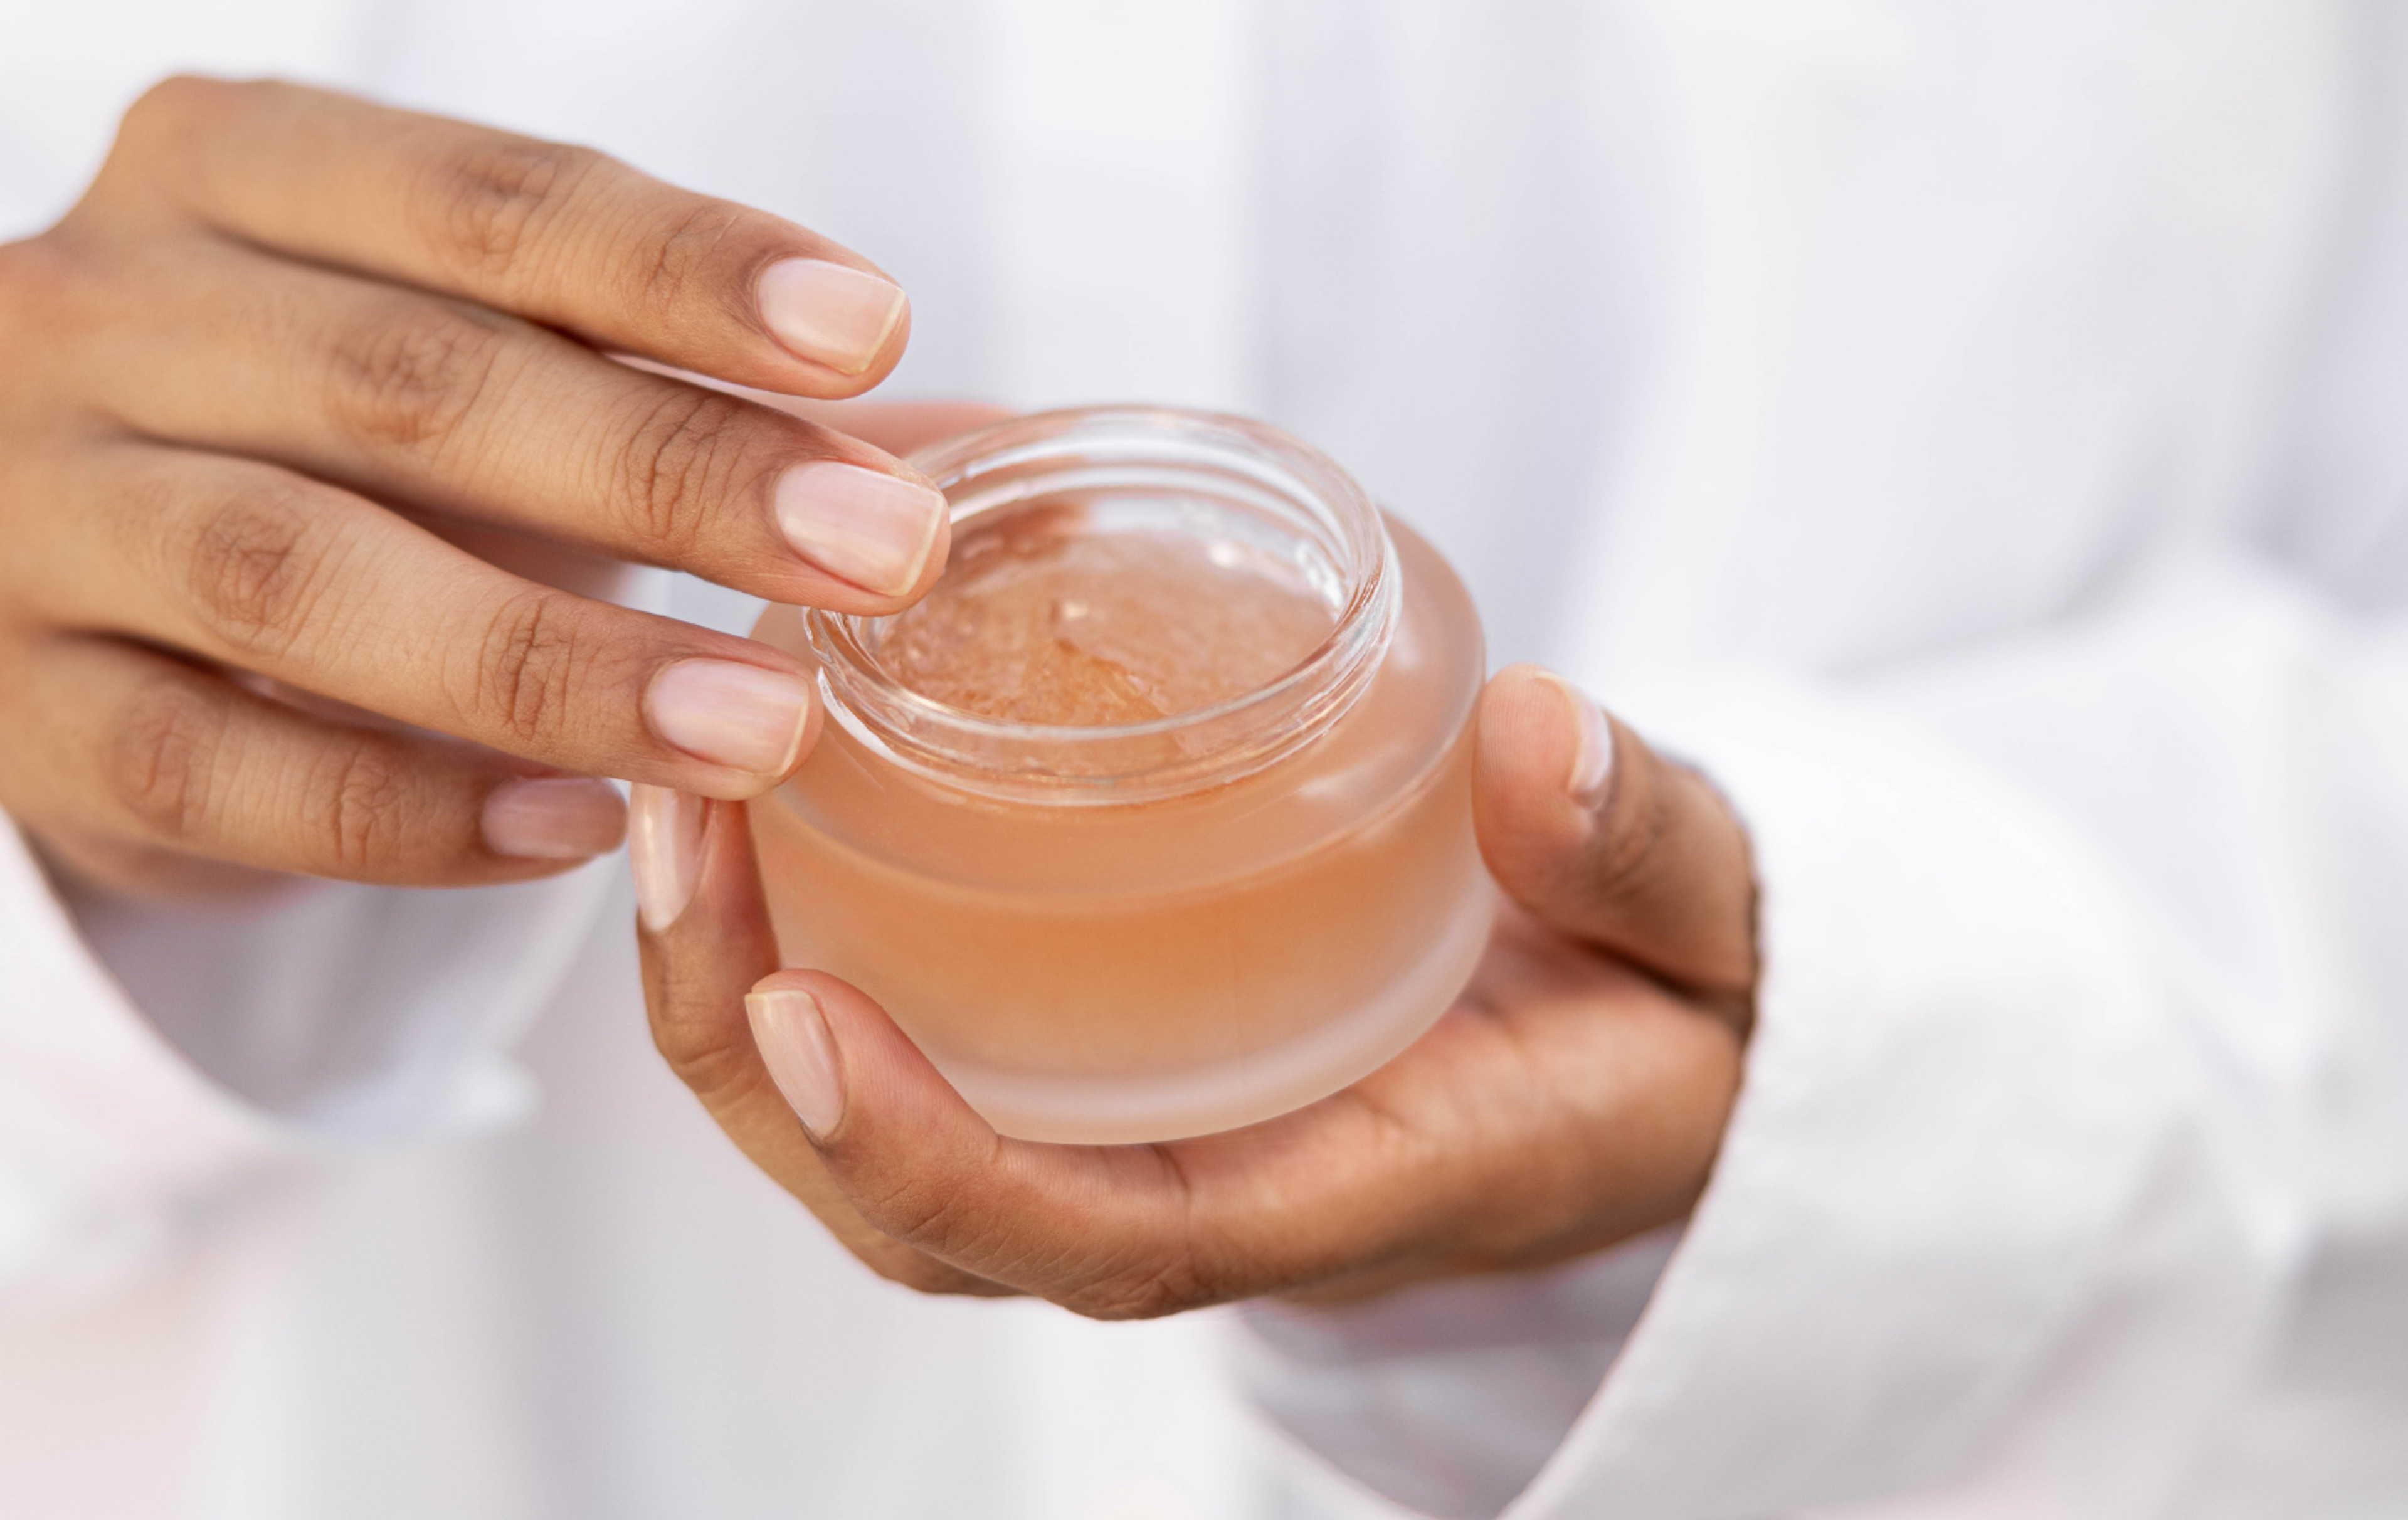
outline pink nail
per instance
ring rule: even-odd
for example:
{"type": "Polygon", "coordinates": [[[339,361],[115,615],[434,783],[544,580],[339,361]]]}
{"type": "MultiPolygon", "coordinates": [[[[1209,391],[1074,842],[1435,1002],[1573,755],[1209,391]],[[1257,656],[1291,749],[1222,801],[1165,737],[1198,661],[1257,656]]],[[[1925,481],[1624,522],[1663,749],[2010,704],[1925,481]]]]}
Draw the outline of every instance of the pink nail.
{"type": "Polygon", "coordinates": [[[861,374],[874,364],[909,308],[903,290],[884,279],[838,263],[796,257],[769,265],[760,277],[755,293],[763,320],[781,343],[796,353],[849,376],[861,374]]]}
{"type": "Polygon", "coordinates": [[[824,1137],[841,1118],[845,1105],[839,1063],[832,1037],[817,1000],[801,989],[783,988],[748,994],[745,1002],[755,1041],[773,1081],[807,1130],[815,1138],[824,1137]]]}
{"type": "Polygon", "coordinates": [[[514,778],[501,782],[487,796],[480,813],[480,827],[485,845],[496,854],[531,859],[583,859],[614,850],[626,832],[626,807],[614,787],[598,778],[514,778]]]}
{"type": "Polygon", "coordinates": [[[933,487],[867,467],[823,460],[794,466],[780,476],[772,495],[778,523],[789,544],[803,557],[849,581],[883,595],[898,595],[911,589],[923,572],[949,508],[945,496],[933,487]]]}
{"type": "Polygon", "coordinates": [[[1541,678],[1552,685],[1567,702],[1577,737],[1577,744],[1566,788],[1574,801],[1584,808],[1594,808],[1604,800],[1611,780],[1614,757],[1614,744],[1611,727],[1598,706],[1584,693],[1553,672],[1541,672],[1541,678]]]}
{"type": "Polygon", "coordinates": [[[670,789],[638,783],[630,790],[628,823],[631,867],[640,920],[647,930],[656,934],[667,929],[682,913],[697,889],[707,806],[703,798],[670,789]]]}
{"type": "Polygon", "coordinates": [[[646,712],[655,732],[669,744],[703,761],[765,776],[782,776],[797,759],[810,712],[810,692],[803,679],[737,661],[697,658],[672,663],[655,676],[645,696],[646,712]]]}

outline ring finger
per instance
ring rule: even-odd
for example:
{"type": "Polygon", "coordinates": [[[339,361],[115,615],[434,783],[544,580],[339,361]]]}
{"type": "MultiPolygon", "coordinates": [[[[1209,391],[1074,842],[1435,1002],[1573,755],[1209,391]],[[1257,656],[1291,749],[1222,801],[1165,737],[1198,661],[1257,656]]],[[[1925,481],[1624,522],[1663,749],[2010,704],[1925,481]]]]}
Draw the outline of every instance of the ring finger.
{"type": "Polygon", "coordinates": [[[332,723],[256,694],[212,671],[115,639],[65,634],[46,639],[25,661],[17,708],[46,739],[27,752],[43,764],[19,791],[23,823],[50,833],[57,823],[89,853],[158,852],[269,870],[399,885],[479,884],[538,877],[617,847],[625,810],[609,783],[585,778],[523,774],[498,758],[431,738],[332,723]]]}

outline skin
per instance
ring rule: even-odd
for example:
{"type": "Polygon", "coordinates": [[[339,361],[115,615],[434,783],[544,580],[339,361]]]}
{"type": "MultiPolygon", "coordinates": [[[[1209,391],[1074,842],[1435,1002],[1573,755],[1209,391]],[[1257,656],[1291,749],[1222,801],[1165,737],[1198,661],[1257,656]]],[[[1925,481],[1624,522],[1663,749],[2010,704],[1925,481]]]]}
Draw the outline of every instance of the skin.
{"type": "Polygon", "coordinates": [[[775,533],[767,492],[785,467],[821,458],[898,471],[892,455],[991,417],[981,408],[848,404],[894,367],[908,323],[856,373],[799,358],[769,336],[752,294],[762,269],[790,256],[875,268],[798,225],[666,186],[596,154],[286,85],[175,79],[144,96],[87,196],[55,227],[0,254],[0,804],[64,877],[124,892],[225,896],[304,875],[415,886],[539,877],[575,863],[494,854],[479,832],[484,800],[516,776],[609,775],[713,797],[697,896],[642,952],[655,1042],[738,1146],[881,1273],[928,1291],[1036,1294],[1100,1318],[1148,1315],[1257,1294],[1346,1299],[1429,1277],[1541,1267],[1680,1218],[1703,1188],[1735,1095],[1756,971],[1746,841],[1712,789],[1617,726],[1615,767],[1602,800],[1570,795],[1579,740],[1562,688],[1526,667],[1493,681],[1480,710],[1475,814],[1490,868],[1512,899],[1472,987],[1420,1044],[1355,1087],[1271,1124],[1165,1146],[1060,1147],[998,1140],[860,993],[823,974],[778,967],[740,803],[783,778],[707,765],[647,727],[642,695],[665,666],[701,655],[795,672],[779,652],[602,601],[621,563],[665,565],[782,602],[879,614],[924,593],[943,554],[900,596],[880,595],[813,567],[775,533]],[[763,1066],[741,1000],[753,984],[810,988],[838,1047],[844,1106],[821,1134],[807,1133],[763,1066]]]}
{"type": "Polygon", "coordinates": [[[512,775],[609,775],[740,798],[781,779],[706,763],[667,744],[647,726],[642,696],[662,667],[699,654],[794,673],[779,651],[601,601],[620,562],[671,566],[777,600],[874,613],[903,606],[941,569],[942,544],[907,595],[879,595],[814,567],[778,536],[767,492],[788,465],[830,458],[901,474],[891,454],[985,415],[970,408],[853,413],[849,436],[801,414],[874,386],[901,356],[907,320],[859,374],[789,353],[767,331],[753,295],[761,269],[796,255],[873,270],[861,257],[780,218],[677,190],[597,154],[283,84],[181,79],[158,85],[128,112],[112,153],[81,202],[55,227],[0,254],[0,803],[61,872],[123,891],[225,895],[295,873],[397,884],[473,884],[547,875],[575,863],[494,854],[479,833],[484,798],[512,775]],[[705,388],[663,368],[755,389],[744,397],[705,388]]]}
{"type": "Polygon", "coordinates": [[[1543,1268],[1682,1218],[1703,1190],[1736,1095],[1756,975],[1752,880],[1744,837],[1713,789],[1616,724],[1616,762],[1602,800],[1585,804],[1567,792],[1579,737],[1559,682],[1522,666],[1493,679],[1479,709],[1474,812],[1486,862],[1507,895],[1487,954],[1463,997],[1419,1043],[1356,1085],[1288,1116],[1223,1135],[1143,1146],[1054,1146],[996,1137],[867,997],[833,976],[780,967],[739,805],[711,804],[695,897],[661,933],[639,933],[655,1044],[734,1142],[880,1274],[929,1293],[1033,1294],[1095,1318],[1147,1317],[1263,1294],[1320,1302],[1351,1300],[1426,1279],[1543,1268]],[[748,988],[807,988],[824,1015],[840,1067],[841,1113],[816,1135],[802,1126],[765,1065],[742,1002],[748,988]]]}

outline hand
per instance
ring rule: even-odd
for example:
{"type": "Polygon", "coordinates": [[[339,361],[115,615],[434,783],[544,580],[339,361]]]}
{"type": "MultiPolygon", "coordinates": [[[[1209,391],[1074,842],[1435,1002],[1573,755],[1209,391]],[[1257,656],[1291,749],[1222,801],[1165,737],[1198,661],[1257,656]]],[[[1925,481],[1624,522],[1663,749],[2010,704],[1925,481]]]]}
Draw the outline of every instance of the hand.
{"type": "MultiPolygon", "coordinates": [[[[760,793],[797,765],[817,723],[799,667],[781,652],[595,600],[617,561],[673,566],[761,596],[860,612],[891,611],[925,589],[947,547],[942,498],[879,448],[775,409],[657,372],[666,366],[792,397],[848,397],[878,382],[900,357],[909,323],[903,293],[858,256],[781,219],[666,186],[600,155],[281,84],[170,79],[136,103],[89,194],[55,228],[0,252],[0,803],[56,862],[119,887],[219,889],[256,869],[414,884],[481,883],[544,874],[616,845],[624,814],[608,775],[725,798],[760,793]]],[[[900,436],[951,431],[917,414],[900,436]]]]}
{"type": "Polygon", "coordinates": [[[1225,1134],[1144,1146],[1058,1146],[997,1138],[867,997],[830,975],[778,968],[740,807],[639,792],[638,824],[696,820],[685,833],[662,826],[638,862],[656,928],[639,929],[654,1040],[738,1146],[882,1274],[927,1291],[1035,1294],[1095,1317],[1145,1316],[1268,1293],[1324,1300],[1365,1296],[1424,1278],[1542,1266],[1602,1247],[1683,1216],[1703,1187],[1734,1099],[1756,973],[1752,879],[1744,837],[1714,791],[1692,771],[1665,762],[1556,678],[1523,666],[1492,680],[1478,710],[1474,810],[1484,857],[1509,897],[1484,963],[1459,1003],[1410,1050],[1353,1087],[1283,1118],[1225,1134]]]}

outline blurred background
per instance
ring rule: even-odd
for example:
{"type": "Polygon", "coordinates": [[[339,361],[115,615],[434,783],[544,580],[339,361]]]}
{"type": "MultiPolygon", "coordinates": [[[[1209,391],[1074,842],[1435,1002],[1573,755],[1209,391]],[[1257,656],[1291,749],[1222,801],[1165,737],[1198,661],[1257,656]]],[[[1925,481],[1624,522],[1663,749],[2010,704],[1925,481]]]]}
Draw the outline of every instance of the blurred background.
{"type": "MultiPolygon", "coordinates": [[[[0,0],[0,236],[36,231],[73,202],[128,100],[164,73],[281,74],[606,150],[672,181],[782,212],[878,260],[912,296],[911,351],[883,394],[1043,407],[1142,399],[1262,415],[1324,447],[1446,551],[1480,600],[1493,660],[1549,659],[1611,694],[1620,672],[1708,659],[1909,684],[1926,658],[2078,616],[2128,580],[2167,521],[2230,527],[2348,586],[2390,586],[2403,548],[2390,513],[2273,514],[2333,394],[2398,395],[2399,310],[2342,302],[2358,273],[2331,253],[2336,226],[2394,248],[2395,201],[2343,188],[2379,179],[2353,143],[2394,141],[2388,7],[2286,0],[2033,0],[2010,7],[1856,0],[0,0]]],[[[868,1278],[728,1148],[649,1050],[627,950],[597,935],[520,1050],[435,1142],[303,1128],[308,1180],[274,1179],[170,1243],[127,1241],[122,1269],[0,1313],[0,1344],[85,1360],[89,1385],[0,1412],[5,1461],[144,1513],[171,1490],[204,1513],[251,1517],[922,1515],[1141,1520],[1389,1513],[1290,1448],[1233,1390],[1222,1316],[1104,1327],[1033,1306],[920,1300],[868,1278]],[[79,1448],[56,1415],[78,1398],[115,1403],[123,1442],[79,1448]]],[[[2344,447],[2343,504],[2386,497],[2400,464],[2344,447]]],[[[688,581],[670,605],[697,621],[745,627],[753,604],[688,581]]]]}

